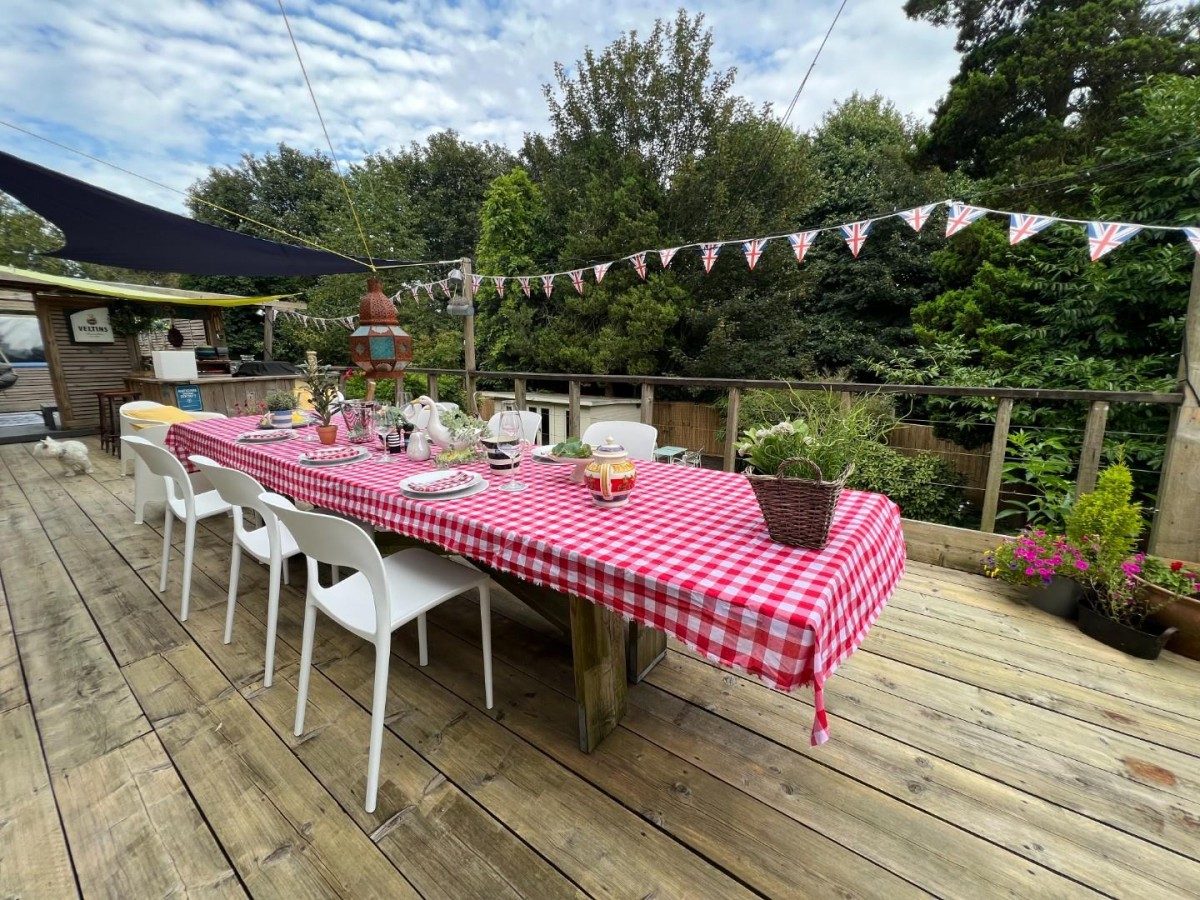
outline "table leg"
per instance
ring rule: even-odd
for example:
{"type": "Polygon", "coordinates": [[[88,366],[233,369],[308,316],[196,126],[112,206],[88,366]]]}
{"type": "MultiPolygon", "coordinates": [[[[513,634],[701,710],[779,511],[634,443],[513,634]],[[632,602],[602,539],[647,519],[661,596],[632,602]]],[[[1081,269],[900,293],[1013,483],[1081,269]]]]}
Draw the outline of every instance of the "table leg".
{"type": "Polygon", "coordinates": [[[617,726],[627,709],[627,689],[625,656],[627,633],[625,621],[617,613],[572,595],[569,599],[572,643],[579,730],[580,749],[589,753],[617,726]]]}
{"type": "Polygon", "coordinates": [[[667,647],[667,638],[664,632],[636,622],[630,622],[628,626],[628,635],[626,655],[628,668],[627,677],[631,683],[640,683],[665,656],[667,647]]]}

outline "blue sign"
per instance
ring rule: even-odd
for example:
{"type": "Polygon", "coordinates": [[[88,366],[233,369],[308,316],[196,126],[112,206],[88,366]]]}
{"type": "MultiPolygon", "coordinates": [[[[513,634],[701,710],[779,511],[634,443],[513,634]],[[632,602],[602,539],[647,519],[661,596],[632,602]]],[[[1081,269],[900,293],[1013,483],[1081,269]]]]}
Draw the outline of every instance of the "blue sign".
{"type": "Polygon", "coordinates": [[[179,409],[187,411],[203,411],[203,402],[199,385],[175,385],[175,392],[176,405],[179,409]]]}

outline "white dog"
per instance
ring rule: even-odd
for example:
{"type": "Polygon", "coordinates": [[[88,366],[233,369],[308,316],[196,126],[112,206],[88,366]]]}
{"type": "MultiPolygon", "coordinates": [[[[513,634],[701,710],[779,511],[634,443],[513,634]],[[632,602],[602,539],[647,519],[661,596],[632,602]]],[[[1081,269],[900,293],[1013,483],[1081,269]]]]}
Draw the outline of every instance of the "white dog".
{"type": "Polygon", "coordinates": [[[88,449],[84,443],[75,440],[59,441],[47,436],[35,445],[33,451],[35,455],[43,457],[57,458],[62,464],[65,476],[71,477],[77,474],[89,474],[93,472],[93,467],[90,461],[88,449]]]}

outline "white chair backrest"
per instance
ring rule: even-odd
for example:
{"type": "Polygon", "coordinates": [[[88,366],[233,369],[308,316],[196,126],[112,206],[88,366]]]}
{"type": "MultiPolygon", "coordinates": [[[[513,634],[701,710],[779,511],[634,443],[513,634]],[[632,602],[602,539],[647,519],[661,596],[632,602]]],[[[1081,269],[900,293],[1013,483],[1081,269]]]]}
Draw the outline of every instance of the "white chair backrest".
{"type": "MultiPolygon", "coordinates": [[[[523,435],[524,439],[530,442],[537,442],[541,425],[541,417],[539,413],[530,411],[521,411],[521,416],[523,435]]],[[[490,418],[488,422],[489,431],[493,436],[499,433],[500,412],[490,418]]]]}
{"type": "Polygon", "coordinates": [[[135,401],[129,401],[123,404],[119,408],[119,414],[123,417],[139,423],[147,420],[131,417],[127,415],[129,412],[137,410],[145,410],[156,407],[162,407],[163,404],[153,401],[148,401],[139,400],[135,401]]]}
{"type": "MultiPolygon", "coordinates": [[[[176,488],[176,498],[190,505],[194,500],[194,492],[192,483],[185,468],[173,453],[140,436],[126,436],[121,438],[123,445],[129,447],[153,474],[166,478],[176,488]]],[[[161,426],[164,430],[165,435],[166,426],[161,426]]]]}
{"type": "Polygon", "coordinates": [[[299,510],[286,498],[276,493],[266,492],[260,495],[261,502],[271,509],[296,540],[297,545],[308,558],[308,588],[318,600],[329,590],[321,586],[317,577],[317,562],[354,569],[365,577],[372,591],[376,615],[375,631],[380,639],[390,633],[390,603],[388,583],[384,572],[382,558],[371,537],[360,526],[349,520],[330,515],[299,510]]]}
{"type": "Polygon", "coordinates": [[[199,469],[222,498],[233,507],[235,532],[242,537],[246,533],[242,509],[249,508],[262,515],[272,547],[278,537],[278,521],[274,511],[260,500],[266,489],[255,479],[246,473],[223,466],[211,459],[200,455],[191,455],[188,460],[199,469]]]}
{"type": "Polygon", "coordinates": [[[612,437],[615,441],[626,449],[631,459],[652,460],[658,434],[655,427],[638,422],[626,421],[604,421],[593,423],[585,431],[580,440],[595,447],[603,444],[608,437],[612,437]]]}

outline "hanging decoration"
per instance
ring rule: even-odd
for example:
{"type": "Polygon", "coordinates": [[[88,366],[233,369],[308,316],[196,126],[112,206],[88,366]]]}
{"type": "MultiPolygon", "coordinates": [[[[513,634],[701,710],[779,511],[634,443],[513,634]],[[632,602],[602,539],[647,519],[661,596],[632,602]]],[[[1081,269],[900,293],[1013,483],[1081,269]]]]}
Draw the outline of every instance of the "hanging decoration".
{"type": "Polygon", "coordinates": [[[530,276],[518,276],[518,280],[524,294],[528,299],[531,295],[530,276]]]}
{"type": "Polygon", "coordinates": [[[577,269],[569,272],[569,276],[575,288],[581,296],[583,293],[583,269],[577,269]]]}
{"type": "Polygon", "coordinates": [[[600,284],[611,265],[611,263],[602,263],[593,267],[593,271],[596,284],[600,284]]]}
{"type": "Polygon", "coordinates": [[[502,299],[504,298],[505,278],[502,276],[492,276],[492,280],[498,295],[502,299]]]}
{"type": "Polygon", "coordinates": [[[950,202],[945,234],[948,238],[988,213],[987,209],[980,207],[974,207],[959,203],[950,202]]]}
{"type": "Polygon", "coordinates": [[[722,245],[719,243],[706,243],[700,245],[702,260],[706,274],[710,273],[712,267],[715,263],[718,257],[722,245]]]}
{"type": "Polygon", "coordinates": [[[1094,262],[1114,249],[1123,244],[1141,230],[1141,226],[1137,225],[1117,223],[1089,222],[1087,227],[1090,252],[1090,258],[1094,262]]]}
{"type": "Polygon", "coordinates": [[[449,285],[449,279],[445,279],[437,283],[438,285],[447,299],[452,298],[452,292],[449,285]]]}
{"type": "Polygon", "coordinates": [[[914,231],[920,232],[923,226],[928,219],[934,209],[941,204],[933,203],[900,212],[899,215],[914,231]]]}
{"type": "Polygon", "coordinates": [[[819,231],[807,231],[788,235],[789,242],[794,251],[797,262],[802,263],[806,255],[819,231]]]}
{"type": "Polygon", "coordinates": [[[471,291],[473,297],[477,295],[483,280],[484,275],[476,274],[472,274],[472,286],[471,291]]]}
{"type": "Polygon", "coordinates": [[[1185,227],[1183,230],[1194,250],[1198,253],[1200,253],[1200,227],[1185,227]]]}
{"type": "Polygon", "coordinates": [[[743,252],[747,261],[750,270],[753,270],[764,250],[769,238],[757,238],[743,243],[743,252]]]}
{"type": "Polygon", "coordinates": [[[1050,217],[1018,213],[1011,214],[1009,234],[1010,245],[1014,245],[1040,232],[1054,223],[1054,219],[1050,217]]]}
{"type": "Polygon", "coordinates": [[[854,257],[857,258],[873,224],[873,220],[865,220],[840,226],[840,230],[854,257]]]}
{"type": "Polygon", "coordinates": [[[551,297],[552,290],[553,288],[554,274],[543,274],[541,278],[544,291],[547,298],[551,297]]]}
{"type": "Polygon", "coordinates": [[[629,257],[637,273],[643,281],[647,279],[647,270],[646,257],[647,251],[642,251],[629,257]]]}
{"type": "Polygon", "coordinates": [[[658,251],[663,269],[669,268],[674,257],[680,248],[674,248],[662,249],[658,251]]]}
{"type": "MultiPolygon", "coordinates": [[[[412,339],[399,325],[395,306],[389,298],[382,293],[380,279],[368,279],[368,289],[361,299],[358,318],[359,325],[349,336],[351,360],[372,378],[398,378],[412,360],[412,339]]],[[[346,317],[344,321],[350,322],[353,317],[346,317]]]]}

